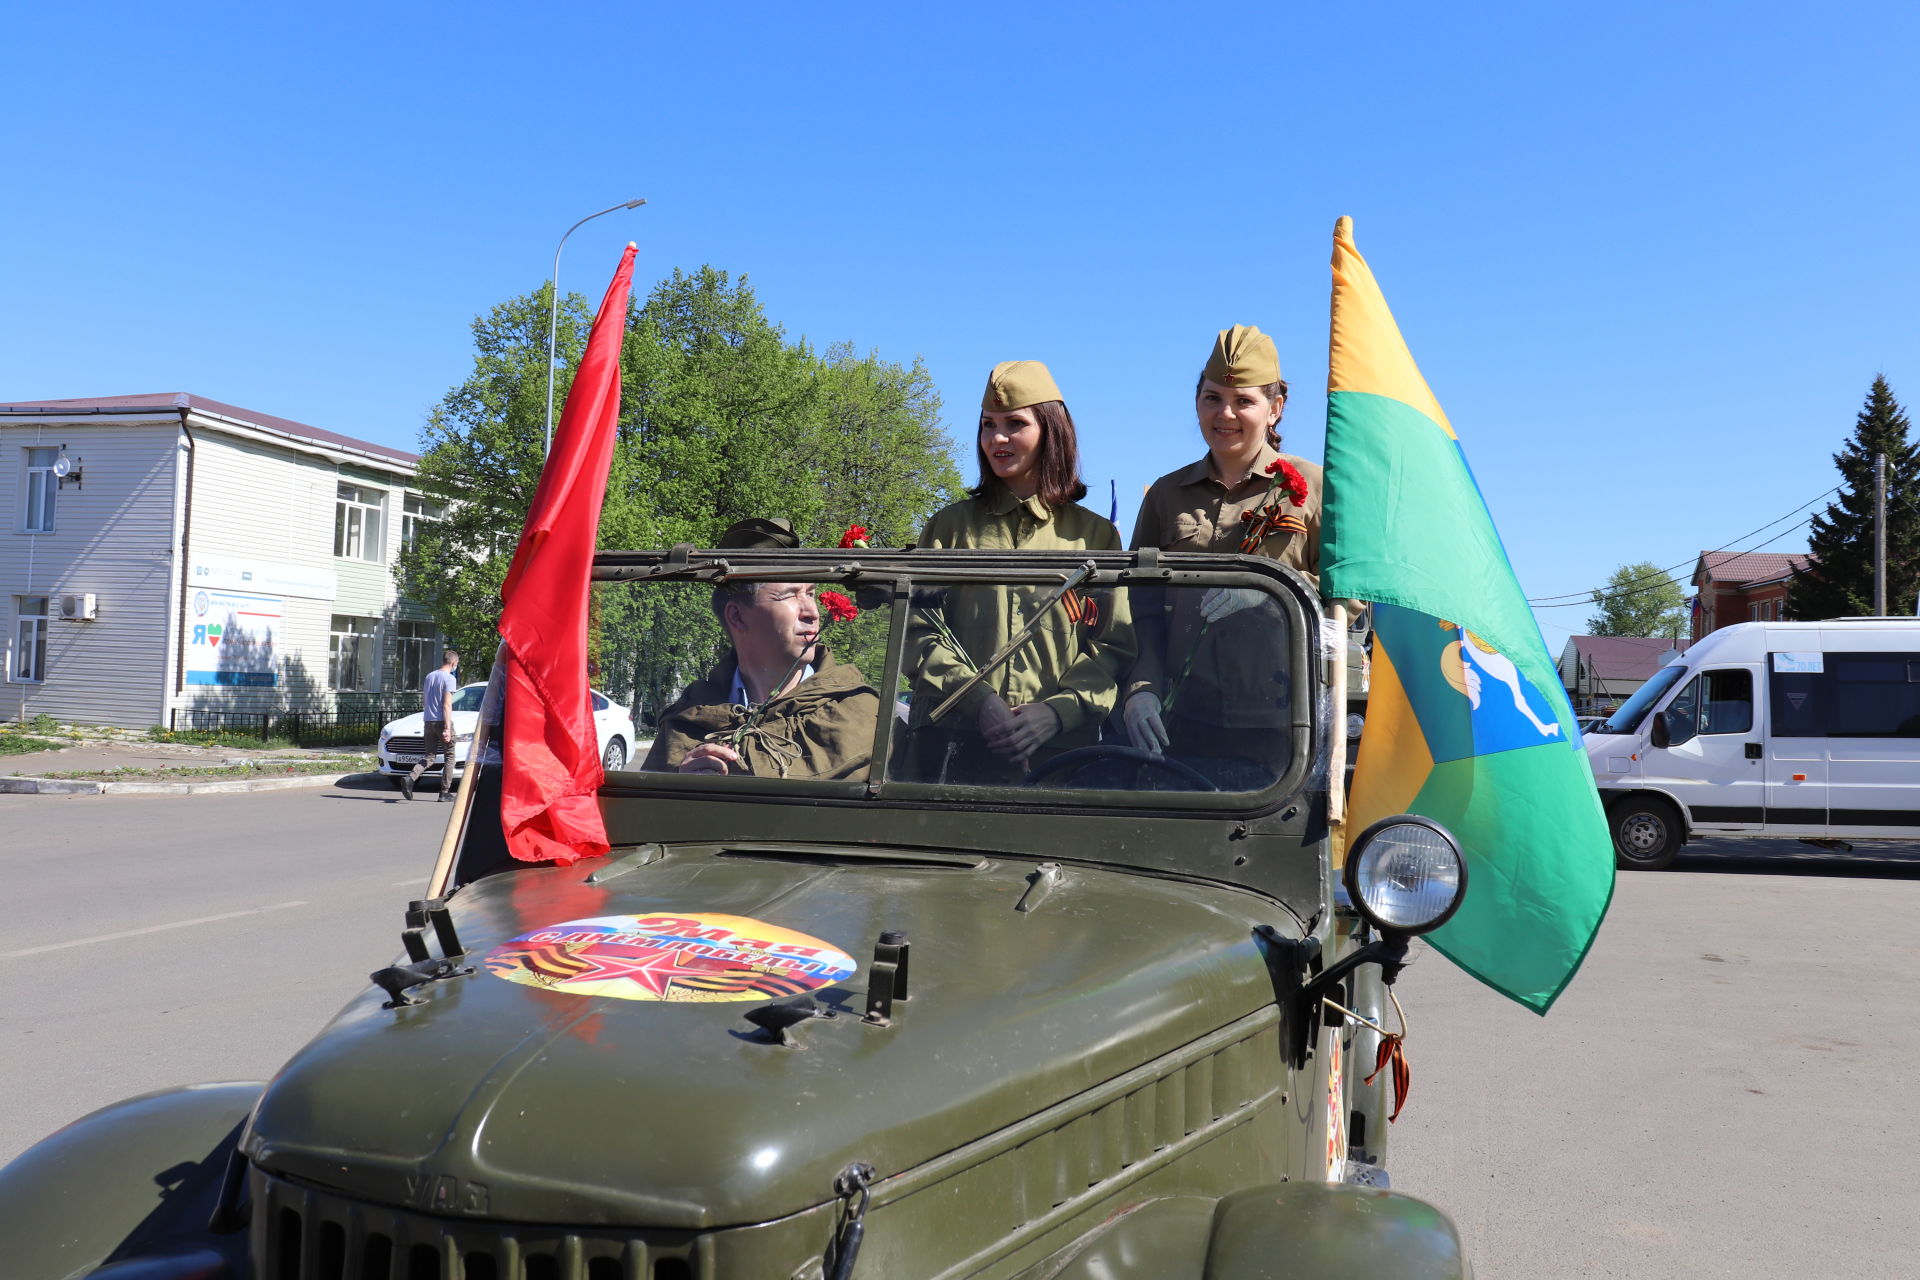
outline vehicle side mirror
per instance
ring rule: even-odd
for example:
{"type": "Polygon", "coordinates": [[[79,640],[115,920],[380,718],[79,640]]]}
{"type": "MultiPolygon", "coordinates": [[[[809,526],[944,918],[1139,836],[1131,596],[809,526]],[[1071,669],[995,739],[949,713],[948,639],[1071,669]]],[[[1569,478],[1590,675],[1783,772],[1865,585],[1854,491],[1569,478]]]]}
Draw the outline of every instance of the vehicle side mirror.
{"type": "Polygon", "coordinates": [[[1671,746],[1671,736],[1664,712],[1656,712],[1652,720],[1650,731],[1650,742],[1653,747],[1664,748],[1671,746]]]}

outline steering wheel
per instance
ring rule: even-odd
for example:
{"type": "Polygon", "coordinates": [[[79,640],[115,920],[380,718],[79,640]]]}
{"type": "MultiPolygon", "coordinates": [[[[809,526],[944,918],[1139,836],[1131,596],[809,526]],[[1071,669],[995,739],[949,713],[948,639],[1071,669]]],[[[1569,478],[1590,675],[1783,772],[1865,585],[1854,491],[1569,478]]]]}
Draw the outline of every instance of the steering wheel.
{"type": "Polygon", "coordinates": [[[1065,770],[1076,770],[1092,761],[1104,759],[1122,760],[1157,767],[1193,785],[1195,790],[1214,791],[1220,790],[1212,781],[1184,762],[1129,745],[1099,744],[1066,751],[1031,770],[1017,785],[1025,787],[1037,786],[1042,780],[1065,770]]]}

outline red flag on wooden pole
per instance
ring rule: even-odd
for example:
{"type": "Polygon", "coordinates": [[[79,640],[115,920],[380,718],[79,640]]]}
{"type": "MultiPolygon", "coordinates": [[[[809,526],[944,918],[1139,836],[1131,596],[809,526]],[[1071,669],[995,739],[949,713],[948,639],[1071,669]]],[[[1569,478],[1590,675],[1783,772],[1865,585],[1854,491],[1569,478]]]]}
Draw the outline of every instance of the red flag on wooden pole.
{"type": "Polygon", "coordinates": [[[599,307],[503,588],[499,629],[506,651],[501,821],[510,853],[519,860],[571,862],[607,853],[609,846],[596,795],[604,778],[586,676],[590,569],[607,485],[620,406],[620,357],[628,310],[635,246],[629,244],[599,307]]]}

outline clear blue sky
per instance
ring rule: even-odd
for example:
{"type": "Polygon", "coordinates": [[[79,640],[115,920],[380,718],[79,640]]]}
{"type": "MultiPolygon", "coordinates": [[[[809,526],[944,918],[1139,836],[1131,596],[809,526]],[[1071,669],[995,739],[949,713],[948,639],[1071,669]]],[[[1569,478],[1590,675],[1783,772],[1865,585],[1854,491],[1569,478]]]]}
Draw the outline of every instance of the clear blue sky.
{"type": "MultiPolygon", "coordinates": [[[[1912,5],[1253,5],[1223,8],[854,5],[137,5],[11,7],[4,145],[14,176],[0,210],[0,401],[186,390],[394,445],[415,446],[426,409],[467,372],[472,316],[543,281],[557,236],[579,216],[638,194],[651,205],[585,227],[568,245],[562,284],[597,295],[627,238],[641,243],[640,276],[706,263],[749,274],[770,314],[793,334],[926,358],[964,447],[986,371],[1001,358],[1049,362],[1079,420],[1094,506],[1117,478],[1124,532],[1143,484],[1200,454],[1189,391],[1218,327],[1254,322],[1275,335],[1294,391],[1287,447],[1317,460],[1323,437],[1329,232],[1348,213],[1413,351],[1460,433],[1529,595],[1578,591],[1626,560],[1676,564],[1792,509],[1838,480],[1830,463],[1876,370],[1909,405],[1920,400],[1920,212],[1912,5]]],[[[1590,610],[1541,612],[1552,649],[1590,610]]],[[[1801,530],[1768,547],[1804,549],[1801,530]]]]}

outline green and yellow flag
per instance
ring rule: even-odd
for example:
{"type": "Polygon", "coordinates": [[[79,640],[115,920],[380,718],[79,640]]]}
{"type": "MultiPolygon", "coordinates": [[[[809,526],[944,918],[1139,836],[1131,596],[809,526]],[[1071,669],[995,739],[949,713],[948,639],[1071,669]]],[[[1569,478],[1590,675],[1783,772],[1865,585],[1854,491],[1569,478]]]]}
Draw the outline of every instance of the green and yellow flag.
{"type": "Polygon", "coordinates": [[[1551,1006],[1584,959],[1612,896],[1614,862],[1606,824],[1564,691],[1453,429],[1411,357],[1369,268],[1354,246],[1350,219],[1341,218],[1335,230],[1321,586],[1326,598],[1368,601],[1374,606],[1373,676],[1348,808],[1348,829],[1356,832],[1383,816],[1409,811],[1440,822],[1458,838],[1469,865],[1468,891],[1456,915],[1428,938],[1438,949],[1480,980],[1541,1014],[1551,1006]]]}

